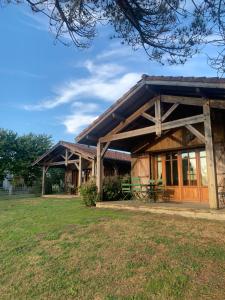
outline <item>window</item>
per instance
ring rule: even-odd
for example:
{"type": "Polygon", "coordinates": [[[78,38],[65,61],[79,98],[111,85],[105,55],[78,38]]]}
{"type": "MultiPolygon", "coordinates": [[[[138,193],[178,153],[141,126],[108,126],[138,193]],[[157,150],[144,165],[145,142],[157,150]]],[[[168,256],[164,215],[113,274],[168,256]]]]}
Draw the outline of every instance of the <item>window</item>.
{"type": "Polygon", "coordinates": [[[206,186],[208,185],[207,167],[206,156],[206,151],[200,151],[200,169],[201,175],[200,173],[201,177],[201,185],[206,186]]]}
{"type": "Polygon", "coordinates": [[[177,157],[178,159],[178,154],[175,152],[171,153],[167,153],[166,156],[166,185],[169,186],[174,186],[178,185],[178,162],[177,157]]]}
{"type": "Polygon", "coordinates": [[[162,178],[162,161],[161,156],[157,156],[156,160],[157,162],[157,180],[161,180],[162,178]]]}
{"type": "Polygon", "coordinates": [[[183,185],[190,186],[196,186],[197,184],[197,170],[196,157],[196,153],[195,151],[191,151],[189,152],[183,152],[182,155],[182,160],[183,178],[183,185]]]}

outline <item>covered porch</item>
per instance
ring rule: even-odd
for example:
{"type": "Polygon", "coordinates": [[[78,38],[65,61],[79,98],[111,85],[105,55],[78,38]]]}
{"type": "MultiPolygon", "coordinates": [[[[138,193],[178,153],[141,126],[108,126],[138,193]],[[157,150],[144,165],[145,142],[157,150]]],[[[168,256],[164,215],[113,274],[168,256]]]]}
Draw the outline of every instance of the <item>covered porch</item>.
{"type": "Polygon", "coordinates": [[[125,151],[130,151],[132,159],[131,177],[139,178],[141,183],[147,183],[151,180],[162,180],[168,197],[167,201],[173,202],[190,203],[201,205],[207,205],[212,209],[222,208],[224,204],[225,178],[225,131],[224,127],[225,109],[225,84],[223,80],[208,78],[187,78],[143,76],[141,80],[88,128],[77,137],[78,142],[87,142],[90,136],[98,137],[95,141],[97,145],[97,185],[101,196],[102,190],[102,160],[107,147],[125,151]]]}
{"type": "MultiPolygon", "coordinates": [[[[61,180],[63,183],[63,190],[59,193],[58,197],[68,197],[72,195],[72,197],[79,194],[79,187],[83,184],[96,176],[96,148],[85,145],[71,143],[63,141],[60,141],[46,153],[45,153],[34,162],[32,166],[39,165],[42,169],[42,196],[51,197],[57,197],[57,193],[53,192],[50,196],[46,191],[46,182],[48,178],[48,171],[52,169],[58,169],[63,170],[63,176],[61,173],[61,180]]],[[[102,171],[104,176],[124,175],[130,173],[131,161],[130,155],[125,153],[121,153],[117,151],[107,150],[105,154],[102,171]]]]}
{"type": "Polygon", "coordinates": [[[208,204],[174,202],[172,203],[144,203],[137,201],[129,200],[131,201],[112,201],[114,202],[107,201],[97,202],[95,207],[102,209],[107,209],[105,208],[113,209],[135,211],[143,212],[147,213],[162,214],[176,216],[192,218],[199,219],[203,219],[221,221],[225,221],[225,208],[218,210],[214,210],[210,209],[208,204]]]}

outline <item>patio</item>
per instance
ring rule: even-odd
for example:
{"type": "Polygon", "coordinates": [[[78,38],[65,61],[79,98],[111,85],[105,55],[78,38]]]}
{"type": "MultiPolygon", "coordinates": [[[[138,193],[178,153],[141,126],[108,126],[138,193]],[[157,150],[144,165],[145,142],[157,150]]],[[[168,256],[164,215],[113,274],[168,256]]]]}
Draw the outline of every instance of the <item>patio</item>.
{"type": "Polygon", "coordinates": [[[126,209],[124,210],[140,211],[161,214],[176,215],[186,217],[204,219],[212,220],[225,221],[225,209],[216,210],[210,209],[208,205],[204,203],[179,202],[174,202],[170,203],[166,202],[154,203],[144,203],[140,201],[130,200],[124,201],[109,201],[97,202],[96,205],[97,208],[126,209]]]}

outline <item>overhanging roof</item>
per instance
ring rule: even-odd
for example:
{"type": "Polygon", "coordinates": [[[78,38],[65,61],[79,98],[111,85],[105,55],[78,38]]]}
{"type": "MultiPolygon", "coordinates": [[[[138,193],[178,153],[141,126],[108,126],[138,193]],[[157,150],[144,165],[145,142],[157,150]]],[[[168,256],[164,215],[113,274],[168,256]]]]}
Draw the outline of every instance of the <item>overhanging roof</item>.
{"type": "Polygon", "coordinates": [[[92,123],[92,124],[82,131],[76,138],[77,142],[90,145],[96,145],[98,139],[104,136],[119,124],[123,118],[125,119],[157,94],[193,97],[202,99],[202,95],[210,99],[214,99],[225,100],[225,78],[220,79],[216,77],[206,78],[208,77],[183,77],[161,76],[153,76],[143,75],[140,81],[135,85],[92,123]]]}
{"type": "MultiPolygon", "coordinates": [[[[32,165],[32,166],[36,165],[40,165],[44,163],[46,159],[48,159],[55,156],[55,155],[59,155],[57,154],[64,149],[68,149],[69,150],[73,153],[77,155],[81,155],[83,158],[87,157],[94,160],[96,157],[96,148],[94,147],[90,147],[86,145],[81,144],[77,144],[63,141],[60,141],[55,145],[48,151],[38,158],[32,165]]],[[[111,150],[107,150],[105,154],[105,159],[121,161],[128,162],[130,162],[131,159],[129,154],[122,152],[115,151],[111,150]]]]}

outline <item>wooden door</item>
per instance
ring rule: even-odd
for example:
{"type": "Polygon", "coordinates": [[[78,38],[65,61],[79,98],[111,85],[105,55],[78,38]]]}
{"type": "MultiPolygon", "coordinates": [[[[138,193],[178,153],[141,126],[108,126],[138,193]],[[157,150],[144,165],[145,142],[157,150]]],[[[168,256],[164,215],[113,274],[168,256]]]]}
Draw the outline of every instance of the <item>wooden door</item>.
{"type": "Polygon", "coordinates": [[[164,182],[167,195],[168,195],[168,200],[172,201],[191,202],[208,202],[207,172],[206,159],[206,155],[204,150],[200,149],[195,150],[177,151],[170,152],[162,154],[156,156],[155,161],[155,179],[158,179],[159,173],[159,169],[162,170],[162,178],[164,182]],[[162,164],[162,167],[159,165],[162,164]]]}
{"type": "Polygon", "coordinates": [[[131,176],[134,177],[138,177],[141,179],[141,183],[148,183],[150,178],[150,157],[147,153],[147,155],[144,155],[133,158],[132,159],[131,176]]]}

